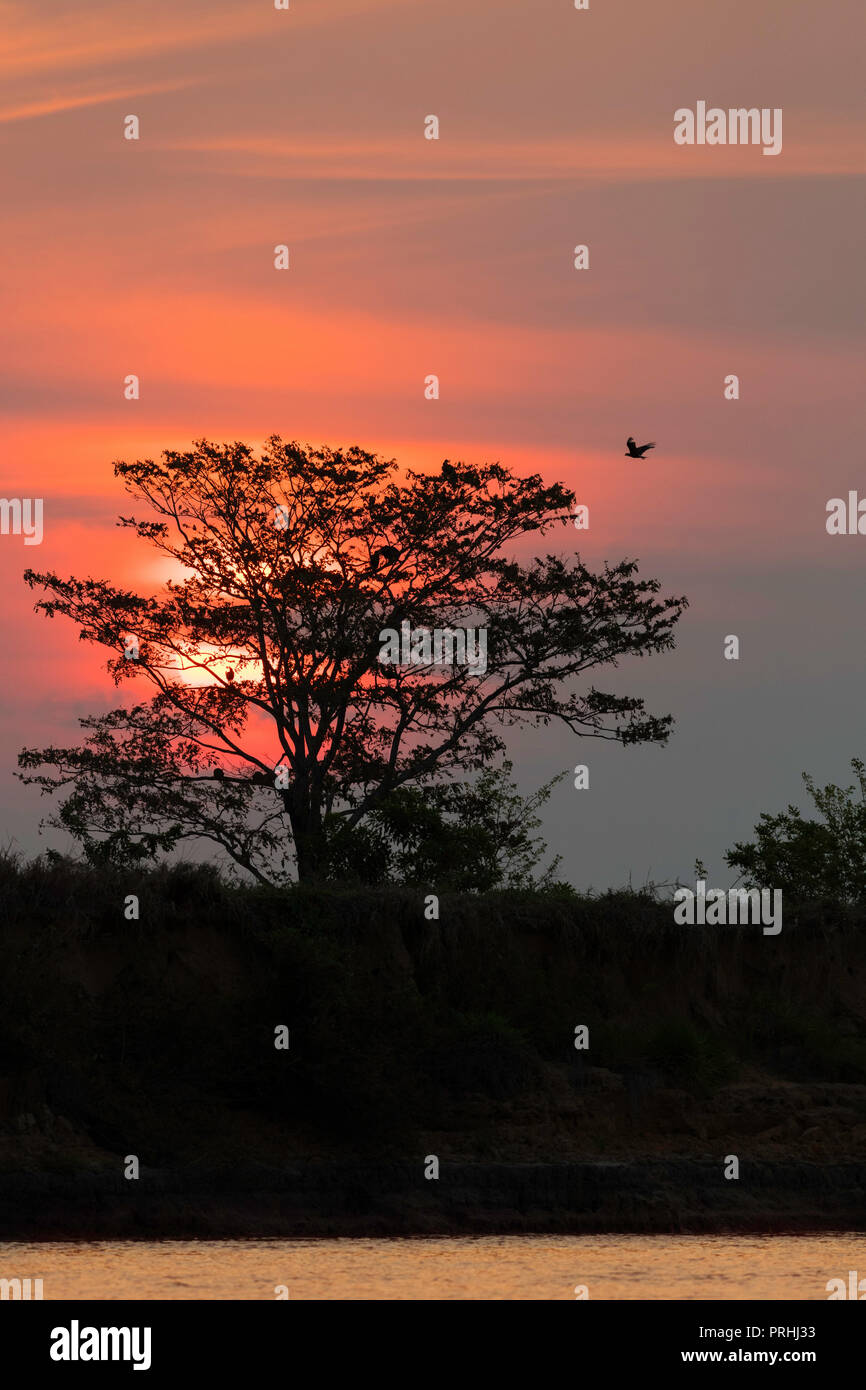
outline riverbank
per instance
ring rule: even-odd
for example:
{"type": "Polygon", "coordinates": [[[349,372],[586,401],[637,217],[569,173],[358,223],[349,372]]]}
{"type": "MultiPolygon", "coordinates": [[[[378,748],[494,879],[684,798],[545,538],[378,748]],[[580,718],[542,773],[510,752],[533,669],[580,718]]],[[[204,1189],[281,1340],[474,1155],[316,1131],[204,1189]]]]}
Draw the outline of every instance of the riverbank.
{"type": "Polygon", "coordinates": [[[677,926],[670,905],[633,892],[589,898],[535,895],[441,896],[437,921],[425,918],[425,889],[299,889],[285,894],[228,887],[202,868],[147,874],[56,865],[17,866],[6,860],[0,871],[0,1236],[459,1233],[469,1231],[750,1231],[858,1227],[866,1206],[866,938],[862,913],[833,904],[786,905],[783,932],[768,938],[758,927],[677,926]],[[723,1176],[730,1157],[739,1161],[739,1178],[723,1176]],[[440,1178],[423,1176],[434,1157],[440,1178]],[[125,916],[133,895],[139,916],[125,916]]]}
{"type": "Polygon", "coordinates": [[[6,1174],[0,1199],[0,1239],[224,1239],[248,1237],[304,1237],[498,1234],[681,1233],[783,1233],[866,1229],[866,1164],[745,1163],[737,1180],[725,1179],[719,1161],[670,1160],[652,1163],[444,1164],[437,1179],[425,1179],[422,1162],[293,1164],[279,1170],[256,1168],[240,1172],[182,1173],[144,1169],[136,1182],[108,1175],[6,1174]]]}

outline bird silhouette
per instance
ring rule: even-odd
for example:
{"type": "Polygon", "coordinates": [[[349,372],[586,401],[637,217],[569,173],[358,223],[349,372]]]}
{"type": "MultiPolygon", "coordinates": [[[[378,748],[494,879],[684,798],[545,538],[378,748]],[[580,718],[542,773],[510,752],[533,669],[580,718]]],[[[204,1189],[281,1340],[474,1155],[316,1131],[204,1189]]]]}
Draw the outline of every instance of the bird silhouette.
{"type": "Polygon", "coordinates": [[[639,459],[643,459],[647,451],[655,447],[655,442],[648,443],[638,447],[633,437],[627,438],[627,452],[625,456],[639,459]]]}
{"type": "Polygon", "coordinates": [[[230,683],[234,681],[234,672],[232,668],[228,668],[225,673],[225,677],[226,681],[230,683]]]}

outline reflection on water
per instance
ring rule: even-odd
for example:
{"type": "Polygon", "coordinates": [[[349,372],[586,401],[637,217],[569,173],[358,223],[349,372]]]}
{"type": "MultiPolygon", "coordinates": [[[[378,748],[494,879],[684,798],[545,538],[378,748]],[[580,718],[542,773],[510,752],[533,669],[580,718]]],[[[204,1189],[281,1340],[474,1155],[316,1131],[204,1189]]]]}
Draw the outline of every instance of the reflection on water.
{"type": "Polygon", "coordinates": [[[576,1285],[586,1285],[591,1299],[735,1300],[746,1299],[826,1300],[826,1282],[858,1269],[866,1276],[866,1239],[859,1233],[813,1236],[537,1236],[201,1241],[0,1243],[0,1278],[43,1278],[45,1299],[205,1299],[274,1299],[276,1286],[287,1286],[291,1299],[336,1300],[523,1300],[574,1299],[576,1285]]]}

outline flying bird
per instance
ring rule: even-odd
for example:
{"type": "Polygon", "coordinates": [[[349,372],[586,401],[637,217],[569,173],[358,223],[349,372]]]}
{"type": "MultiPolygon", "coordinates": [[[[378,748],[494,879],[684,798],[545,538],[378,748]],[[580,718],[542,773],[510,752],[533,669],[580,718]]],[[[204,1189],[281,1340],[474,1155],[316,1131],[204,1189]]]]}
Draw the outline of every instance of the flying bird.
{"type": "Polygon", "coordinates": [[[655,447],[655,442],[648,443],[638,447],[633,437],[627,438],[627,452],[625,456],[639,459],[643,459],[647,451],[655,447]]]}

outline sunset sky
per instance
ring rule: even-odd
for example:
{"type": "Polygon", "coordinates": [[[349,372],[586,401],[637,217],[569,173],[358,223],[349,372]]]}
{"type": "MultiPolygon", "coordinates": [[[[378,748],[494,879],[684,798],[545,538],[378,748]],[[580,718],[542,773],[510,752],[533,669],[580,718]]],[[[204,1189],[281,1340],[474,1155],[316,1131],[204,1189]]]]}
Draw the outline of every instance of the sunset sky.
{"type": "Polygon", "coordinates": [[[2,151],[2,497],[43,497],[46,535],[40,548],[0,535],[3,596],[0,841],[33,853],[44,803],[11,775],[21,745],[76,741],[76,717],[108,707],[117,693],[71,625],[38,617],[20,574],[27,567],[151,584],[154,558],[113,520],[127,505],[110,463],[187,446],[195,436],[261,441],[267,435],[367,448],[423,469],[449,459],[494,460],[570,484],[590,510],[590,530],[550,542],[594,562],[633,557],[671,593],[690,597],[676,652],[622,668],[597,684],[640,695],[677,721],[667,748],[625,749],[552,728],[511,740],[516,773],[526,793],[562,769],[590,765],[590,791],[561,783],[547,809],[546,837],[580,887],[686,876],[698,854],[726,887],[723,850],[748,835],[759,811],[801,799],[800,771],[845,783],[851,756],[866,756],[863,601],[866,536],[827,536],[826,501],[866,487],[863,444],[864,188],[863,0],[731,0],[593,0],[585,13],[568,0],[298,0],[284,13],[267,0],[52,0],[51,6],[0,2],[0,147],[2,151]],[[783,108],[784,145],[776,158],[755,147],[677,147],[673,111],[697,104],[783,108]],[[623,458],[627,434],[658,443],[643,464],[623,458]],[[126,374],[141,377],[141,400],[123,400],[126,374]],[[725,635],[740,636],[741,660],[723,660],[725,635]],[[273,249],[290,246],[291,271],[274,271],[273,249]],[[741,400],[722,398],[726,374],[740,376],[741,400]],[[574,271],[575,244],[590,246],[590,270],[574,271]],[[424,377],[439,375],[441,399],[424,400],[424,377]],[[122,138],[127,114],[140,117],[140,140],[122,138]],[[426,115],[440,117],[440,140],[423,139],[426,115]]]}

